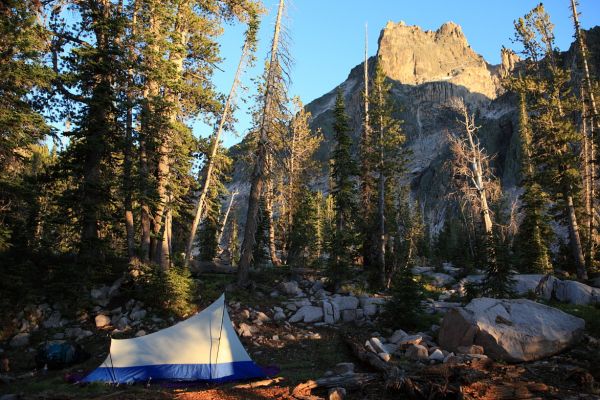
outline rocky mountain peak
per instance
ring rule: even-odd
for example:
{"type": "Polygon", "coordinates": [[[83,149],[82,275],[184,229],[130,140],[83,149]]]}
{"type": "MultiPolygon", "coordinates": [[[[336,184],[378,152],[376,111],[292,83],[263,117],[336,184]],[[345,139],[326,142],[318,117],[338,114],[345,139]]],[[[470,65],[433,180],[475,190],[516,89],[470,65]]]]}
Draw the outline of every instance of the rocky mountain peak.
{"type": "Polygon", "coordinates": [[[470,92],[481,94],[491,100],[497,97],[499,86],[486,61],[470,47],[461,27],[453,22],[446,22],[435,31],[424,31],[420,27],[407,25],[403,22],[396,23],[390,21],[380,34],[378,54],[385,72],[388,77],[402,84],[415,85],[431,82],[447,82],[454,85],[462,86],[470,92]]]}

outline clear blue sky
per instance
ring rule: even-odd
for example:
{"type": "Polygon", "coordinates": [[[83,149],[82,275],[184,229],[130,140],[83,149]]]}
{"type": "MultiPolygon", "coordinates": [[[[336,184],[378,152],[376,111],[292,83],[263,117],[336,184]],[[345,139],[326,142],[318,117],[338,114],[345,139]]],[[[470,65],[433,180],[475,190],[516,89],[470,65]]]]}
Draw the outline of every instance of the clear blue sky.
{"type": "MultiPolygon", "coordinates": [[[[409,25],[417,25],[426,30],[435,30],[446,21],[452,21],[461,25],[471,47],[491,64],[499,64],[501,45],[512,48],[513,21],[538,4],[538,0],[288,0],[286,24],[291,38],[290,51],[295,61],[291,74],[290,96],[298,95],[305,104],[324,94],[345,80],[351,68],[361,63],[364,52],[364,24],[369,24],[369,56],[376,53],[379,33],[388,21],[404,21],[409,25]]],[[[218,91],[228,93],[239,58],[243,31],[243,26],[228,26],[220,41],[224,61],[215,75],[215,81],[218,91]]],[[[566,49],[573,40],[573,31],[568,0],[551,0],[543,2],[555,26],[556,44],[561,49],[566,49]]],[[[250,80],[262,72],[273,29],[278,0],[262,0],[269,13],[263,17],[259,37],[260,41],[257,66],[246,73],[243,80],[245,85],[254,89],[250,80]]],[[[580,0],[581,23],[585,29],[600,24],[600,0],[580,0]]],[[[249,128],[251,121],[247,111],[249,104],[238,101],[240,108],[236,113],[238,137],[228,132],[225,136],[225,145],[229,146],[239,141],[249,128]]],[[[208,136],[212,128],[198,122],[194,127],[195,135],[208,136]]],[[[241,97],[247,97],[252,93],[241,93],[241,97]]]]}

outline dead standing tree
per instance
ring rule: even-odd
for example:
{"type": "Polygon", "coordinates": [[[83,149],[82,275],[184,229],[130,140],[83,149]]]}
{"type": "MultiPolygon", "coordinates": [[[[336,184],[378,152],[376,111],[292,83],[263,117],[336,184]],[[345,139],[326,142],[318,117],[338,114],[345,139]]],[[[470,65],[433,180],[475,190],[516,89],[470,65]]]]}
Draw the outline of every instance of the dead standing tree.
{"type": "Polygon", "coordinates": [[[495,253],[493,247],[493,226],[492,217],[488,202],[499,194],[500,188],[491,171],[490,164],[490,158],[481,147],[476,135],[479,128],[475,123],[474,115],[470,112],[462,99],[452,104],[452,108],[462,115],[458,121],[462,127],[464,133],[457,136],[449,135],[450,145],[453,156],[453,174],[456,178],[455,183],[461,196],[471,208],[473,213],[480,213],[485,235],[487,257],[489,263],[495,263],[495,253]]]}

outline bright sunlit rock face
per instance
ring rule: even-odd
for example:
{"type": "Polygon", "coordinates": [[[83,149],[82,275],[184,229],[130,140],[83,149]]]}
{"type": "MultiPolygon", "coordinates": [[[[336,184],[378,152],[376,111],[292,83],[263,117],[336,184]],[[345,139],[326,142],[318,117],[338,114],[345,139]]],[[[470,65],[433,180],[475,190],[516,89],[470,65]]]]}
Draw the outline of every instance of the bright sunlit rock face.
{"type": "Polygon", "coordinates": [[[445,23],[436,31],[423,31],[419,26],[409,26],[402,23],[396,24],[389,22],[381,33],[379,43],[379,56],[387,76],[403,84],[409,84],[416,85],[429,82],[447,81],[456,85],[464,86],[469,92],[482,94],[490,99],[496,98],[499,89],[499,85],[490,72],[487,62],[478,54],[471,49],[460,26],[452,22],[445,23]]]}

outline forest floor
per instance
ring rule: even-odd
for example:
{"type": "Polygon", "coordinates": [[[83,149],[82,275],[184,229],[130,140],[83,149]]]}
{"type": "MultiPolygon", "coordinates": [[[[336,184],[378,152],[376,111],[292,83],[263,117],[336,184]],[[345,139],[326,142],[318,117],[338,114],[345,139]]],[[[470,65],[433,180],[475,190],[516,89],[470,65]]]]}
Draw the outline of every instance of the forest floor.
{"type": "MultiPolygon", "coordinates": [[[[227,399],[310,399],[327,398],[327,389],[315,388],[308,398],[293,392],[298,384],[323,377],[340,362],[351,362],[355,364],[355,373],[380,373],[368,365],[361,363],[348,344],[348,338],[355,338],[358,343],[364,343],[379,326],[359,327],[352,324],[316,327],[308,324],[284,324],[276,322],[266,322],[258,327],[260,339],[242,337],[241,339],[253,360],[263,366],[276,366],[280,369],[279,378],[267,387],[254,387],[244,382],[231,383],[222,385],[171,385],[163,384],[110,386],[103,384],[78,385],[67,382],[67,377],[74,374],[81,375],[97,367],[105,359],[110,339],[107,334],[90,336],[79,343],[93,356],[84,363],[59,371],[35,371],[34,353],[9,350],[2,355],[11,359],[11,382],[0,383],[0,400],[3,394],[16,394],[11,398],[44,400],[57,399],[179,399],[184,400],[227,399]]],[[[427,365],[400,358],[389,362],[402,369],[409,384],[402,387],[386,387],[383,377],[347,391],[347,399],[490,399],[600,399],[600,342],[588,334],[578,346],[564,353],[541,361],[517,364],[498,363],[488,359],[474,359],[456,363],[427,365]]],[[[267,309],[280,304],[281,298],[272,298],[268,294],[271,287],[268,283],[285,277],[256,276],[257,290],[227,293],[228,299],[241,303],[241,308],[267,309]]],[[[202,280],[211,284],[203,286],[203,304],[217,297],[235,278],[231,275],[215,274],[202,280]]],[[[232,321],[242,321],[238,311],[231,310],[232,321]]]]}

